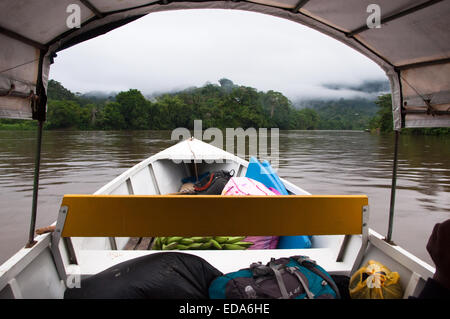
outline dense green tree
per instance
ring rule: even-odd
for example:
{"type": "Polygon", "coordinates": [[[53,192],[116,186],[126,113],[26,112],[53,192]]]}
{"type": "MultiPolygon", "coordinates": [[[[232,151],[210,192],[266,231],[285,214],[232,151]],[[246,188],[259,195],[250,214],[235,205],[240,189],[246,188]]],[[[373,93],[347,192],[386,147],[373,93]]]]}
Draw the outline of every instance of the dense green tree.
{"type": "Polygon", "coordinates": [[[140,91],[135,89],[132,89],[126,92],[121,92],[116,96],[116,100],[119,106],[119,110],[124,120],[125,124],[124,129],[148,129],[149,125],[148,121],[149,101],[145,99],[145,98],[140,91]]]}
{"type": "Polygon", "coordinates": [[[214,127],[224,128],[231,127],[253,128],[266,127],[277,127],[281,129],[316,129],[318,117],[314,110],[296,110],[290,101],[282,93],[273,91],[259,92],[255,88],[235,85],[231,80],[223,78],[219,80],[220,85],[208,83],[199,88],[192,88],[175,93],[160,95],[153,104],[145,98],[139,91],[134,89],[116,94],[114,103],[108,100],[96,101],[92,99],[88,100],[82,96],[78,97],[62,87],[56,82],[52,84],[58,94],[53,95],[65,98],[58,102],[51,102],[50,121],[47,128],[75,127],[82,129],[172,129],[178,127],[186,127],[192,130],[194,119],[203,119],[203,128],[214,127]],[[59,115],[67,111],[66,122],[59,115]],[[73,99],[73,103],[68,103],[66,97],[73,99]],[[73,122],[74,115],[78,117],[77,121],[73,122]]]}
{"type": "MultiPolygon", "coordinates": [[[[203,128],[213,127],[224,128],[277,127],[281,129],[299,129],[303,130],[326,129],[351,129],[380,128],[384,133],[392,130],[391,98],[389,94],[379,96],[376,102],[362,99],[318,100],[305,101],[296,108],[288,98],[281,93],[271,90],[263,92],[251,87],[235,85],[230,79],[222,78],[218,84],[207,83],[201,87],[194,87],[178,92],[164,94],[154,97],[151,103],[140,91],[133,89],[119,93],[115,96],[85,94],[77,95],[64,88],[59,82],[50,80],[48,90],[49,97],[46,129],[76,129],[131,130],[160,129],[169,130],[179,127],[193,128],[194,119],[203,120],[203,128]]],[[[0,119],[0,129],[24,129],[36,127],[33,121],[23,121],[0,119]]],[[[402,132],[414,134],[445,134],[450,132],[448,128],[420,129],[402,130],[402,132]]],[[[371,84],[366,84],[363,89],[378,88],[371,84]]]]}
{"type": "Polygon", "coordinates": [[[49,100],[48,104],[47,115],[46,128],[51,129],[58,129],[75,127],[76,128],[81,121],[81,116],[82,112],[77,102],[73,101],[67,101],[49,100]]]}
{"type": "Polygon", "coordinates": [[[377,113],[377,106],[373,101],[357,98],[352,99],[326,100],[315,100],[304,102],[304,104],[316,111],[319,117],[317,129],[358,130],[366,129],[369,125],[369,121],[377,113]]]}
{"type": "Polygon", "coordinates": [[[192,111],[190,107],[184,103],[184,102],[180,97],[166,94],[158,99],[154,106],[158,111],[157,116],[159,117],[159,121],[157,125],[161,129],[173,129],[179,127],[188,127],[192,119],[191,118],[192,111]]]}
{"type": "Polygon", "coordinates": [[[317,112],[312,109],[306,108],[299,111],[304,118],[305,120],[305,129],[309,130],[313,130],[317,128],[319,119],[317,112]]]}
{"type": "Polygon", "coordinates": [[[269,118],[270,124],[275,127],[279,127],[281,129],[285,129],[289,128],[290,122],[290,116],[293,111],[292,105],[288,98],[281,93],[270,90],[262,96],[262,101],[266,117],[269,118]]]}
{"type": "Polygon", "coordinates": [[[303,108],[305,109],[291,111],[289,121],[289,129],[312,130],[317,129],[319,121],[319,116],[315,110],[307,108],[303,108]]]}
{"type": "Polygon", "coordinates": [[[77,101],[78,99],[76,95],[64,87],[60,82],[53,80],[49,80],[48,83],[47,95],[49,99],[56,100],[70,100],[77,101]]]}
{"type": "Polygon", "coordinates": [[[116,102],[111,102],[106,105],[102,110],[99,115],[98,121],[99,125],[102,129],[111,130],[120,130],[126,128],[126,123],[124,118],[120,110],[121,108],[120,104],[116,102]]]}
{"type": "Polygon", "coordinates": [[[377,120],[378,128],[379,126],[381,132],[389,132],[393,130],[393,122],[392,105],[391,94],[385,94],[387,95],[382,95],[378,97],[378,99],[374,102],[379,106],[379,110],[377,113],[378,122],[377,120]]]}
{"type": "Polygon", "coordinates": [[[223,78],[218,81],[219,82],[221,87],[224,91],[228,93],[231,92],[231,91],[235,85],[234,84],[231,80],[224,78],[223,78]]]}

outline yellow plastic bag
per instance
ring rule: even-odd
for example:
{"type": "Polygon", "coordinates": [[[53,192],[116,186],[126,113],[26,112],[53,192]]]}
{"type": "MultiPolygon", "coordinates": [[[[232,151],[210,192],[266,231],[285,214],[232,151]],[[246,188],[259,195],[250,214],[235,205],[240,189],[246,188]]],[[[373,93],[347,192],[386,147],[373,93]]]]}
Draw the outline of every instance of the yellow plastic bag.
{"type": "Polygon", "coordinates": [[[403,295],[403,290],[399,282],[400,278],[399,274],[396,272],[391,272],[385,265],[373,260],[369,260],[365,266],[361,268],[353,274],[350,280],[349,287],[350,297],[353,299],[400,299],[403,295]]]}

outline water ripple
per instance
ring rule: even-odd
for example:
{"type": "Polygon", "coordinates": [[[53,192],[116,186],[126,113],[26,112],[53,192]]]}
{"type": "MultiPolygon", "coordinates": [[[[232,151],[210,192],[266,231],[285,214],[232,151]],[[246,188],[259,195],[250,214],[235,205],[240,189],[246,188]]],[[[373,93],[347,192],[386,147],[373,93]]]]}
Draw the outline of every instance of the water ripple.
{"type": "MultiPolygon", "coordinates": [[[[280,153],[278,174],[314,194],[368,194],[371,210],[370,225],[380,232],[384,231],[389,205],[393,157],[393,136],[372,135],[364,132],[342,131],[280,131],[280,153]]],[[[39,219],[44,223],[55,221],[62,196],[68,193],[80,194],[94,192],[128,168],[148,157],[174,144],[168,131],[104,132],[67,132],[45,131],[43,136],[39,204],[39,219]]],[[[398,168],[398,184],[396,208],[398,218],[399,236],[406,236],[412,227],[415,232],[430,232],[435,221],[450,217],[450,139],[430,136],[402,136],[400,142],[398,168]]],[[[30,219],[19,216],[28,216],[31,203],[34,167],[35,132],[14,132],[0,131],[0,140],[0,221],[19,220],[13,227],[10,223],[0,223],[14,229],[4,229],[0,225],[0,241],[3,233],[25,230],[30,219]]],[[[412,238],[405,245],[416,251],[421,258],[427,258],[423,243],[412,238]]]]}

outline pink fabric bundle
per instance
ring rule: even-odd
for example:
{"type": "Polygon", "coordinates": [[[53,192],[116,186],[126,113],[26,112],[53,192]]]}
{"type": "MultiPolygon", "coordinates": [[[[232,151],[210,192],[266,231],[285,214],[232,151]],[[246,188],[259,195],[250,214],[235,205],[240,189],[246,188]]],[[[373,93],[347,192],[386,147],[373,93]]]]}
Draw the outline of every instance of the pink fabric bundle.
{"type": "Polygon", "coordinates": [[[255,180],[251,179],[247,177],[232,177],[225,186],[221,194],[224,195],[277,195],[261,183],[255,180]]]}
{"type": "MultiPolygon", "coordinates": [[[[232,177],[225,186],[222,192],[222,195],[232,196],[247,195],[276,196],[278,192],[271,190],[261,183],[255,180],[251,179],[247,177],[232,177]]],[[[244,241],[255,243],[247,249],[253,250],[260,249],[276,249],[279,240],[279,236],[247,236],[244,241]]]]}

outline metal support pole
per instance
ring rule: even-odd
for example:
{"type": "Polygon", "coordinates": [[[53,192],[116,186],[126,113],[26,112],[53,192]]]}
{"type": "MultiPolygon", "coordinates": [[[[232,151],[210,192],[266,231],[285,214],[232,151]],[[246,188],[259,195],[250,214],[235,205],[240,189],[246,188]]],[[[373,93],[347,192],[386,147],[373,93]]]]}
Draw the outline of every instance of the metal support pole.
{"type": "Polygon", "coordinates": [[[390,206],[389,219],[388,232],[385,241],[392,244],[393,219],[394,217],[395,198],[396,192],[397,170],[398,151],[399,131],[395,129],[395,145],[394,154],[393,171],[392,178],[391,193],[390,206]]]}
{"type": "Polygon", "coordinates": [[[35,159],[34,184],[33,189],[32,211],[30,224],[29,239],[26,248],[30,248],[35,244],[34,237],[36,223],[37,209],[37,203],[38,195],[39,181],[40,165],[41,153],[42,137],[43,125],[43,121],[39,121],[38,126],[37,145],[35,159]]]}

